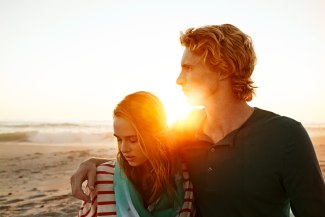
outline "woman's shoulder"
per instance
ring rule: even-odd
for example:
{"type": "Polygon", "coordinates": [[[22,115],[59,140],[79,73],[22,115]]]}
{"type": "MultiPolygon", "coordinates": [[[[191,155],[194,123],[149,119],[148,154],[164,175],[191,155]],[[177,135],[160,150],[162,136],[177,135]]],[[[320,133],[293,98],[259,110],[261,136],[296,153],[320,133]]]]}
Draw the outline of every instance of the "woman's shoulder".
{"type": "Polygon", "coordinates": [[[97,175],[100,174],[106,174],[104,173],[108,172],[114,173],[114,171],[117,161],[116,159],[111,159],[104,163],[100,164],[97,168],[97,175]]]}
{"type": "Polygon", "coordinates": [[[174,158],[172,162],[174,174],[176,180],[183,179],[181,180],[185,181],[189,180],[189,172],[185,163],[181,158],[177,157],[178,158],[174,158]]]}
{"type": "Polygon", "coordinates": [[[180,171],[182,175],[182,179],[183,178],[185,182],[190,180],[190,177],[189,172],[185,163],[185,162],[180,159],[179,161],[179,165],[180,171]]]}
{"type": "Polygon", "coordinates": [[[110,166],[108,165],[114,166],[116,164],[117,160],[115,159],[110,159],[104,163],[103,163],[98,166],[110,166]]]}

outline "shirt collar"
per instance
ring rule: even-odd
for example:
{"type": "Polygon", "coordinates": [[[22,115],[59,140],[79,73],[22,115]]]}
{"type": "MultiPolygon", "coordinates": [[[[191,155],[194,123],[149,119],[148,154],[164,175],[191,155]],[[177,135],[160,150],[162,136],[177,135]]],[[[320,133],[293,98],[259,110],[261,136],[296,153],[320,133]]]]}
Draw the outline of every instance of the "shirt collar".
{"type": "Polygon", "coordinates": [[[254,110],[250,117],[238,128],[234,130],[228,134],[223,138],[216,143],[214,143],[210,137],[203,133],[203,126],[204,122],[206,119],[206,114],[204,111],[204,115],[201,121],[200,125],[196,131],[195,136],[196,139],[200,141],[203,141],[208,142],[214,146],[234,146],[235,144],[235,139],[240,130],[250,122],[255,116],[257,112],[258,108],[254,108],[254,110]]]}

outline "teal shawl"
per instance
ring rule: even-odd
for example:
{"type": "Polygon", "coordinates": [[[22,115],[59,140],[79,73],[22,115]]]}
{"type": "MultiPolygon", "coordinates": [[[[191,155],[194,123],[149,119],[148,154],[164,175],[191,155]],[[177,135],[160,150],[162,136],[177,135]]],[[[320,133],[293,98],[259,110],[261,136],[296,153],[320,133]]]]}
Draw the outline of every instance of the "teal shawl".
{"type": "Polygon", "coordinates": [[[127,178],[125,174],[120,168],[118,162],[116,162],[114,180],[114,188],[116,200],[116,204],[117,214],[118,217],[175,217],[180,210],[183,203],[184,194],[183,183],[183,179],[180,173],[176,178],[177,194],[177,198],[172,203],[166,194],[162,195],[161,197],[154,206],[152,211],[147,210],[144,206],[142,199],[138,192],[135,188],[133,184],[127,178]]]}

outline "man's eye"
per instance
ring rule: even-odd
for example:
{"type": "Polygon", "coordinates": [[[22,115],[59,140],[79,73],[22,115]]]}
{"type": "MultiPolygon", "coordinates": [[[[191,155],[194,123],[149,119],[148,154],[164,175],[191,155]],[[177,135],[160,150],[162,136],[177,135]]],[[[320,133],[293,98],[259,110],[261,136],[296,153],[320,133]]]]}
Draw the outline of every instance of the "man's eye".
{"type": "Polygon", "coordinates": [[[134,143],[138,142],[138,139],[135,135],[134,137],[130,137],[129,140],[130,142],[134,143]]]}
{"type": "Polygon", "coordinates": [[[183,66],[183,70],[187,70],[187,71],[192,69],[192,67],[190,66],[183,66]]]}

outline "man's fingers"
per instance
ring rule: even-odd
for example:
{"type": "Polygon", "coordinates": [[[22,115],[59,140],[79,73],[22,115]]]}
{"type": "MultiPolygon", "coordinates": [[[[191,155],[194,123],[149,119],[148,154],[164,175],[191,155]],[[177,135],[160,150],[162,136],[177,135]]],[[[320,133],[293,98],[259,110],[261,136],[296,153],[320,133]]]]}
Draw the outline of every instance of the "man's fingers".
{"type": "Polygon", "coordinates": [[[75,193],[74,197],[78,198],[79,199],[84,201],[91,202],[90,197],[85,194],[81,188],[79,188],[75,193]]]}
{"type": "MultiPolygon", "coordinates": [[[[88,159],[79,165],[79,167],[75,173],[71,176],[70,180],[71,184],[72,196],[85,201],[90,202],[90,198],[84,192],[82,188],[82,184],[86,179],[88,182],[87,187],[88,185],[89,190],[93,191],[95,189],[96,175],[96,160],[94,163],[92,159],[88,159]]],[[[101,159],[100,162],[102,161],[101,159]]]]}
{"type": "Polygon", "coordinates": [[[96,169],[92,169],[94,170],[89,170],[87,176],[88,174],[88,185],[87,183],[88,188],[92,191],[95,189],[96,175],[96,169]]]}
{"type": "Polygon", "coordinates": [[[90,202],[90,198],[86,195],[82,189],[82,179],[80,178],[78,178],[78,176],[74,174],[75,175],[71,176],[70,181],[72,193],[72,196],[78,199],[85,201],[90,202]]]}

